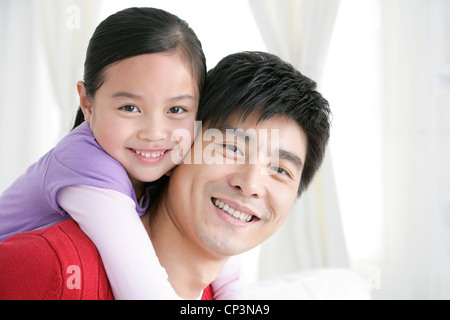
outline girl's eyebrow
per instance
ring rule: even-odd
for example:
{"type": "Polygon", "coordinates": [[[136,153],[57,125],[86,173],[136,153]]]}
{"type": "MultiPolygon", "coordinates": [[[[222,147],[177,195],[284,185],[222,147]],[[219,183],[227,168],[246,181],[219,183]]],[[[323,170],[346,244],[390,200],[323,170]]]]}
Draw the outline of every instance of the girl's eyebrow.
{"type": "Polygon", "coordinates": [[[130,92],[124,91],[121,91],[117,92],[111,97],[116,98],[120,98],[122,97],[136,99],[142,99],[142,97],[136,94],[130,92]]]}
{"type": "MultiPolygon", "coordinates": [[[[115,98],[129,98],[137,100],[143,100],[143,97],[140,95],[126,91],[120,91],[115,93],[112,97],[115,98]]],[[[189,94],[182,94],[177,96],[167,99],[167,102],[174,102],[182,100],[190,100],[197,101],[197,99],[189,94]]]]}
{"type": "Polygon", "coordinates": [[[181,94],[183,95],[176,96],[168,99],[168,102],[173,102],[183,100],[190,100],[197,101],[197,98],[194,97],[189,94],[181,94]]]}

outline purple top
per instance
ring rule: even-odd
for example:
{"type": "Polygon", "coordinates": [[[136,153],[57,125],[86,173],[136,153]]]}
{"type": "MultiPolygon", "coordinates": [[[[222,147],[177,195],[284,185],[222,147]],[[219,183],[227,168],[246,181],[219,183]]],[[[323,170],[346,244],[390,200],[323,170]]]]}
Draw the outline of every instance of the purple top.
{"type": "Polygon", "coordinates": [[[50,151],[35,163],[28,168],[26,172],[15,181],[0,197],[0,241],[20,232],[28,231],[43,228],[71,217],[56,203],[56,195],[61,188],[73,185],[86,185],[100,188],[111,189],[125,194],[135,201],[137,211],[141,216],[146,210],[150,202],[149,188],[139,206],[133,187],[126,171],[120,163],[106,153],[99,145],[95,139],[87,123],[84,122],[66,136],[50,151]]]}

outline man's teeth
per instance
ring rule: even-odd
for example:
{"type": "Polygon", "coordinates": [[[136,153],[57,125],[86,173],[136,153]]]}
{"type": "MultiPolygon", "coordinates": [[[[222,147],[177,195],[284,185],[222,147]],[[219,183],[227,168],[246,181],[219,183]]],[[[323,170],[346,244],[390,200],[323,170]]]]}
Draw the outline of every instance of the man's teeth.
{"type": "Polygon", "coordinates": [[[135,153],[144,157],[149,158],[156,158],[161,156],[167,151],[165,151],[158,153],[148,153],[140,152],[136,150],[134,150],[135,153]]]}
{"type": "Polygon", "coordinates": [[[217,199],[214,199],[214,202],[215,206],[221,209],[229,215],[244,222],[248,222],[252,219],[252,215],[250,215],[238,211],[221,201],[217,199]]]}

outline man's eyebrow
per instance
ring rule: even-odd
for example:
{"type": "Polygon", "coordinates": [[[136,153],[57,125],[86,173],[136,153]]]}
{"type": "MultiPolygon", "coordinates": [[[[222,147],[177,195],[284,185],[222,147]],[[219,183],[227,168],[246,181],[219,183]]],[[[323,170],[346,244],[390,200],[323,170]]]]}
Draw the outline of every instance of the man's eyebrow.
{"type": "Polygon", "coordinates": [[[302,159],[295,154],[289,151],[283,149],[279,149],[276,154],[279,158],[279,159],[283,159],[288,161],[292,163],[296,168],[299,172],[301,172],[303,167],[303,163],[302,159]]]}
{"type": "MultiPolygon", "coordinates": [[[[274,152],[274,156],[287,161],[291,162],[299,172],[301,172],[304,164],[303,160],[293,152],[284,149],[280,149],[274,152]]],[[[256,137],[250,135],[242,129],[238,129],[234,127],[227,125],[223,125],[216,128],[225,134],[228,130],[239,138],[244,139],[249,138],[249,142],[256,141],[256,137]]]]}
{"type": "Polygon", "coordinates": [[[244,129],[237,128],[227,125],[222,125],[224,126],[219,126],[217,129],[223,133],[228,134],[226,133],[230,133],[233,134],[239,138],[244,140],[248,139],[249,142],[256,142],[257,140],[257,138],[255,136],[251,135],[248,134],[248,130],[246,131],[242,130],[244,129]]]}

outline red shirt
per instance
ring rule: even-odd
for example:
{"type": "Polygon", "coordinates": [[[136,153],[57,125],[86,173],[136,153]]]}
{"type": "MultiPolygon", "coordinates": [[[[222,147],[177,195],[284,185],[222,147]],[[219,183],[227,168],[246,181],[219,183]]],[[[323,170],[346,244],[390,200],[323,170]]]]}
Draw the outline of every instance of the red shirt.
{"type": "MultiPolygon", "coordinates": [[[[67,220],[41,230],[32,231],[18,234],[7,239],[0,243],[0,300],[88,300],[113,300],[114,298],[101,258],[94,244],[82,231],[74,220],[67,220]]],[[[212,300],[212,291],[210,285],[203,292],[202,300],[212,300]]]]}

